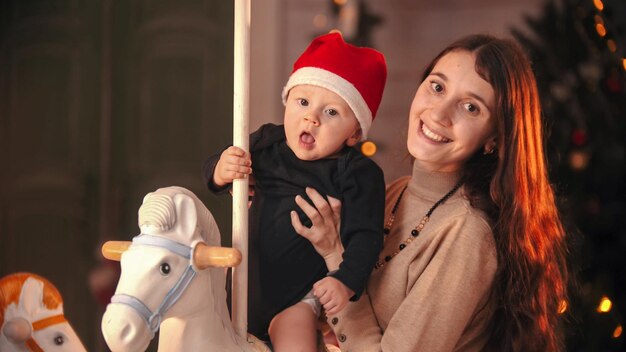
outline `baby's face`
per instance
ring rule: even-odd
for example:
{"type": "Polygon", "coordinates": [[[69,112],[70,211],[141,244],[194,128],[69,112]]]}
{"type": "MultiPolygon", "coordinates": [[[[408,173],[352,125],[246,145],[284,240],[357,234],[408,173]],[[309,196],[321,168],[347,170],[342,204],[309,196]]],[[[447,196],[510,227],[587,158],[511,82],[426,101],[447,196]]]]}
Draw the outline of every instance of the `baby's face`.
{"type": "Polygon", "coordinates": [[[360,126],[351,108],[339,95],[327,89],[310,85],[297,85],[290,90],[286,104],[284,116],[284,121],[287,143],[300,160],[316,160],[333,156],[342,149],[345,145],[352,146],[360,140],[361,134],[360,126]]]}

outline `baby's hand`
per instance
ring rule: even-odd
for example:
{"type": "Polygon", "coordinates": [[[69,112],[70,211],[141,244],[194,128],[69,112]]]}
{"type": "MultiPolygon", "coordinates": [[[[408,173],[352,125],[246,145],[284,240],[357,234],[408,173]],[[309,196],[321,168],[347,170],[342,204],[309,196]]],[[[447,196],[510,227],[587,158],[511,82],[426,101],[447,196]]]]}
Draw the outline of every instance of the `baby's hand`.
{"type": "Polygon", "coordinates": [[[233,182],[233,180],[243,178],[252,173],[250,154],[246,152],[242,149],[234,146],[231,146],[222,153],[214,171],[213,181],[216,186],[221,187],[233,182]]]}
{"type": "Polygon", "coordinates": [[[329,276],[320,280],[313,285],[313,292],[323,306],[329,316],[336,314],[340,311],[347,305],[349,298],[353,296],[354,292],[337,279],[329,276]]]}

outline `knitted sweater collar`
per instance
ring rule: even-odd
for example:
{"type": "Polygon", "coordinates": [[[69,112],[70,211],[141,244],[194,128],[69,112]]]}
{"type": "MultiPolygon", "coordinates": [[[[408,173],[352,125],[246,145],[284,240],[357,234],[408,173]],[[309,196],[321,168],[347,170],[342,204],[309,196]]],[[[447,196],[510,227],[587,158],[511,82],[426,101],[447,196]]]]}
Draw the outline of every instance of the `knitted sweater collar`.
{"type": "MultiPolygon", "coordinates": [[[[425,170],[425,169],[419,166],[417,162],[414,162],[413,167],[412,176],[408,183],[407,191],[417,196],[426,200],[435,202],[452,189],[461,177],[460,172],[442,172],[425,170]]],[[[458,197],[463,192],[457,192],[452,198],[458,197]]]]}

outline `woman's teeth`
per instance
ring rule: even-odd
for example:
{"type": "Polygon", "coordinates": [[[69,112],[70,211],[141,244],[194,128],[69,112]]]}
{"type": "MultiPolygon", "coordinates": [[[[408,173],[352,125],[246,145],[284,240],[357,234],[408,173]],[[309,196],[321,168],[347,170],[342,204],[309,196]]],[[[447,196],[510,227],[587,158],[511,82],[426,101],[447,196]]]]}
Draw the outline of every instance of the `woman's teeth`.
{"type": "Polygon", "coordinates": [[[446,143],[452,141],[449,139],[439,135],[428,129],[426,125],[422,122],[422,131],[425,136],[429,139],[436,142],[446,143]]]}

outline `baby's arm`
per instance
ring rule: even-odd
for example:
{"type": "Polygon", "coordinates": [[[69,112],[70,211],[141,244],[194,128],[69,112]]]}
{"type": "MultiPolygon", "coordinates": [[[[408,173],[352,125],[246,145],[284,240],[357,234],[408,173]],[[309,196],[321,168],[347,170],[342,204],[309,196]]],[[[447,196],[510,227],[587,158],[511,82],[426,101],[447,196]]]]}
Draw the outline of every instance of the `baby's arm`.
{"type": "Polygon", "coordinates": [[[252,173],[250,154],[238,147],[232,146],[223,151],[217,164],[213,176],[213,182],[215,186],[222,187],[234,181],[232,180],[243,178],[252,173]]]}
{"type": "Polygon", "coordinates": [[[341,311],[347,304],[349,299],[354,295],[354,291],[353,291],[336,278],[328,276],[320,280],[313,285],[313,292],[323,306],[328,315],[334,315],[341,311]]]}

